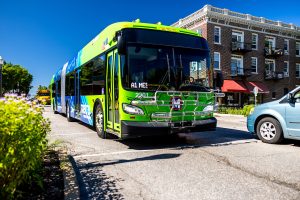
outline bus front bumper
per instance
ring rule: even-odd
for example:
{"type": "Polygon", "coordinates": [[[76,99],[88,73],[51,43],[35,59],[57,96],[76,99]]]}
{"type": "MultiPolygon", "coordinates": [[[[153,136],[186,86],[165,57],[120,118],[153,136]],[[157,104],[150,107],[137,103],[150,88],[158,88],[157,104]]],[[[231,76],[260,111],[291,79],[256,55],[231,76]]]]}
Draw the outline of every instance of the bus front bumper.
{"type": "Polygon", "coordinates": [[[210,131],[211,131],[215,130],[217,123],[217,121],[215,117],[207,119],[194,121],[192,122],[153,122],[155,121],[149,122],[142,122],[126,121],[122,121],[121,124],[122,138],[140,137],[142,136],[161,135],[165,135],[174,133],[187,132],[210,131]]]}

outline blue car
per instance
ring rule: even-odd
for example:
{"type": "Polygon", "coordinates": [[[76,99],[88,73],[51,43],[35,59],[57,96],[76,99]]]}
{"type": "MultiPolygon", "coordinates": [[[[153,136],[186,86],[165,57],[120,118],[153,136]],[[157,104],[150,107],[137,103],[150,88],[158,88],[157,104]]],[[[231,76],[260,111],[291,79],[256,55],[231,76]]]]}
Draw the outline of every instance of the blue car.
{"type": "Polygon", "coordinates": [[[256,134],[263,142],[272,144],[276,143],[280,143],[284,138],[289,139],[293,139],[300,140],[300,87],[298,87],[280,99],[272,102],[262,104],[258,106],[251,110],[250,114],[247,119],[247,127],[250,132],[256,134]]]}

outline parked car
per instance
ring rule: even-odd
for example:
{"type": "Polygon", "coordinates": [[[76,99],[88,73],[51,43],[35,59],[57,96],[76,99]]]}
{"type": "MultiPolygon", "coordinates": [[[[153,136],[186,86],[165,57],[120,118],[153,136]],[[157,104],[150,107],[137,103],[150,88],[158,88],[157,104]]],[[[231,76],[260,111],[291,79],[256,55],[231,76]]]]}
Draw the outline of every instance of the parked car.
{"type": "Polygon", "coordinates": [[[260,140],[266,143],[280,143],[284,138],[289,139],[293,139],[300,140],[300,87],[298,87],[290,92],[279,100],[274,101],[267,103],[262,104],[254,108],[250,113],[247,119],[247,127],[249,132],[257,134],[260,140]]]}

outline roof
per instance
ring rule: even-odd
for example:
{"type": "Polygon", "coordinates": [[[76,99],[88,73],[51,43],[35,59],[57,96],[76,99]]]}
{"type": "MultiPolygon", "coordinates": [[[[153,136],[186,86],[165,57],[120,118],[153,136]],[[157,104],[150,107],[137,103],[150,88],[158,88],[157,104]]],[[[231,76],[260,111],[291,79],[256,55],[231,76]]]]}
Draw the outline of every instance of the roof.
{"type": "Polygon", "coordinates": [[[171,32],[176,32],[184,34],[197,36],[201,37],[201,35],[193,31],[181,28],[173,27],[169,26],[161,25],[161,23],[154,24],[146,23],[142,23],[137,20],[134,22],[120,22],[112,24],[107,27],[78,52],[77,54],[61,67],[57,71],[54,75],[54,80],[59,80],[62,72],[63,66],[67,65],[66,69],[66,73],[72,71],[93,58],[98,55],[115,45],[116,45],[117,41],[113,41],[116,32],[125,28],[136,28],[154,30],[164,31],[171,32]]]}

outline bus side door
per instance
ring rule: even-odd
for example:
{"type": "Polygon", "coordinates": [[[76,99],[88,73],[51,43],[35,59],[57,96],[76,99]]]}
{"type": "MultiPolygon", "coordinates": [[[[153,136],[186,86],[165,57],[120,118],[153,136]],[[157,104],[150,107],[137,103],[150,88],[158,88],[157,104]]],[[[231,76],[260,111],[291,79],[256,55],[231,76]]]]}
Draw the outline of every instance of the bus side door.
{"type": "Polygon", "coordinates": [[[114,130],[116,132],[120,132],[119,111],[119,88],[118,90],[119,85],[118,81],[119,65],[119,56],[117,52],[117,50],[115,50],[109,53],[108,53],[107,57],[106,84],[107,89],[105,90],[107,91],[106,100],[107,104],[106,105],[107,115],[106,120],[107,118],[107,128],[114,130]]]}

